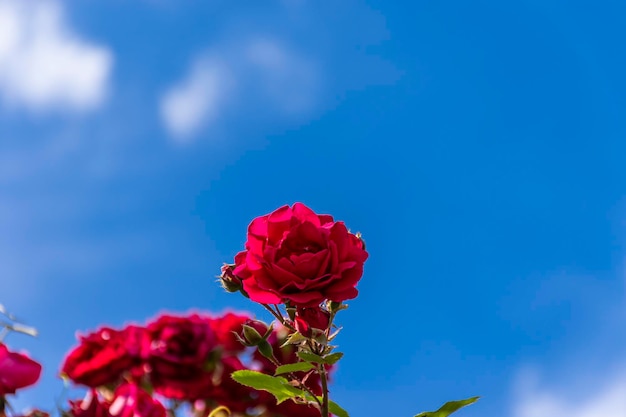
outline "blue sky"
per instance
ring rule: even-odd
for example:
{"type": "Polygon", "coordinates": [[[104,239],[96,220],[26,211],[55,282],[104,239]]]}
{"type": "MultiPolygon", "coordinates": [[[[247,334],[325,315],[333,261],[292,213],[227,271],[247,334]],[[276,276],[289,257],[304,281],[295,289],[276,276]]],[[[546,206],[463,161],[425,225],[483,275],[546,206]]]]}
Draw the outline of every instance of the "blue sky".
{"type": "Polygon", "coordinates": [[[482,395],[482,401],[462,412],[465,417],[500,415],[511,417],[614,417],[626,415],[626,358],[624,268],[626,225],[626,96],[625,5],[617,1],[434,2],[293,0],[257,2],[147,0],[141,1],[47,2],[0,0],[0,302],[42,332],[37,340],[11,334],[7,343],[27,350],[47,366],[41,385],[20,395],[18,405],[52,406],[63,394],[56,373],[61,359],[74,342],[74,331],[149,319],[162,310],[185,311],[196,308],[217,312],[230,308],[262,314],[259,308],[221,290],[213,278],[243,245],[248,221],[281,205],[301,201],[319,212],[330,213],[364,235],[370,254],[359,295],[340,319],[344,329],[338,343],[347,354],[336,374],[332,395],[356,417],[366,417],[381,409],[388,415],[409,416],[455,398],[482,395]]]}

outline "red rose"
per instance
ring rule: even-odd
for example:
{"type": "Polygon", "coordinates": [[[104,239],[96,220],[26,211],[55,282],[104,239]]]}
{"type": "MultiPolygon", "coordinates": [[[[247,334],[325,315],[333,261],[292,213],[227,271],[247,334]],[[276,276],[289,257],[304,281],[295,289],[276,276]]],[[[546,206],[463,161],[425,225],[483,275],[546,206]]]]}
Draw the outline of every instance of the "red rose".
{"type": "Polygon", "coordinates": [[[252,319],[247,315],[230,313],[226,313],[220,317],[210,318],[209,323],[211,326],[219,344],[222,348],[223,354],[228,355],[236,354],[245,350],[245,346],[239,341],[233,332],[240,334],[242,330],[242,326],[252,319]]]}
{"type": "Polygon", "coordinates": [[[100,400],[95,389],[90,389],[83,400],[74,401],[70,401],[70,407],[69,414],[74,417],[111,417],[108,410],[108,405],[100,400]]]}
{"type": "Polygon", "coordinates": [[[9,351],[5,345],[0,343],[0,397],[9,394],[14,394],[19,389],[32,385],[38,381],[42,368],[40,364],[34,361],[27,356],[23,354],[9,351]]]}
{"type": "Polygon", "coordinates": [[[120,385],[116,390],[113,399],[109,407],[109,414],[113,417],[166,417],[166,410],[162,404],[145,391],[134,384],[127,384],[120,385]]]}
{"type": "Polygon", "coordinates": [[[217,341],[207,318],[194,314],[186,317],[163,315],[147,327],[152,341],[149,360],[151,367],[151,379],[156,391],[171,399],[192,400],[203,398],[210,387],[212,374],[208,371],[211,365],[211,354],[216,347],[217,341]]]}
{"type": "Polygon", "coordinates": [[[62,367],[62,372],[75,382],[94,388],[116,382],[125,372],[136,374],[141,364],[150,343],[144,328],[131,325],[120,331],[106,327],[100,329],[94,333],[80,337],[80,345],[68,354],[62,367]]]}
{"type": "Polygon", "coordinates": [[[327,299],[338,302],[357,297],[358,292],[356,286],[363,273],[363,265],[368,256],[361,239],[348,231],[343,222],[335,222],[330,215],[318,215],[301,203],[295,203],[292,207],[284,206],[267,215],[254,219],[248,229],[245,257],[240,254],[235,258],[236,266],[232,273],[242,280],[244,290],[252,300],[261,303],[277,304],[288,301],[297,306],[314,306],[327,299]]]}
{"type": "Polygon", "coordinates": [[[295,326],[297,331],[301,334],[307,337],[313,337],[313,329],[317,329],[321,331],[325,331],[329,327],[330,313],[319,307],[315,307],[311,308],[298,308],[295,319],[295,326]]]}

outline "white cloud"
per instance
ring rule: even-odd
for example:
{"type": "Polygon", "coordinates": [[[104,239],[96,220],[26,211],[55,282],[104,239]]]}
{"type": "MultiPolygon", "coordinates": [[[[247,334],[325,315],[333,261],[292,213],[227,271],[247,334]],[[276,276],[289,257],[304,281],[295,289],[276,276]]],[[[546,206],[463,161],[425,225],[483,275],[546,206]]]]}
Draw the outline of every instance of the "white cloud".
{"type": "Polygon", "coordinates": [[[298,53],[277,40],[263,37],[251,37],[244,41],[222,46],[222,52],[213,52],[210,59],[205,56],[196,59],[186,77],[177,83],[164,94],[161,101],[161,116],[166,127],[174,139],[180,142],[189,141],[203,128],[210,126],[215,127],[217,123],[234,116],[240,121],[244,118],[253,119],[268,116],[290,117],[308,114],[315,106],[320,86],[319,71],[314,62],[298,53]]]}
{"type": "Polygon", "coordinates": [[[249,61],[258,72],[261,79],[260,87],[267,97],[272,100],[275,106],[287,114],[295,114],[307,112],[314,106],[315,92],[319,84],[318,75],[314,63],[310,60],[286,48],[280,44],[270,39],[254,39],[249,45],[247,53],[249,61]]]}
{"type": "Polygon", "coordinates": [[[163,97],[161,101],[161,115],[168,129],[175,139],[183,141],[188,138],[203,126],[212,122],[217,118],[222,107],[225,103],[230,83],[228,71],[224,66],[217,61],[204,58],[195,62],[187,78],[170,89],[163,97]]]}
{"type": "MultiPolygon", "coordinates": [[[[601,383],[587,383],[582,392],[565,392],[561,389],[539,387],[536,374],[524,373],[518,382],[517,400],[513,408],[512,417],[626,417],[626,373],[622,372],[608,378],[604,376],[601,383]]],[[[581,375],[581,380],[585,376],[581,375]]]]}
{"type": "Polygon", "coordinates": [[[88,110],[97,107],[105,98],[113,61],[113,55],[107,48],[90,43],[71,31],[66,22],[60,4],[52,2],[38,2],[11,0],[0,0],[0,96],[6,104],[38,110],[46,110],[59,108],[73,110],[88,110]]]}

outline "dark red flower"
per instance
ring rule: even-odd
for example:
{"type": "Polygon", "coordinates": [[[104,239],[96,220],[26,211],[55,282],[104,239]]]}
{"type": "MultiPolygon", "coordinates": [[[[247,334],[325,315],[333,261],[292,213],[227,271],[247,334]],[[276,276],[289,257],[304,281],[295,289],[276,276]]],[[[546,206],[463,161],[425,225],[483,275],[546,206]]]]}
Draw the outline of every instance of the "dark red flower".
{"type": "Polygon", "coordinates": [[[70,407],[69,414],[74,417],[111,417],[109,413],[108,406],[106,402],[101,401],[95,389],[91,389],[86,394],[83,400],[74,401],[70,401],[70,407]]]}
{"type": "Polygon", "coordinates": [[[298,332],[307,337],[313,336],[313,328],[322,331],[327,329],[329,325],[330,313],[318,306],[319,307],[305,308],[298,308],[294,322],[295,322],[295,326],[298,332]]]}
{"type": "Polygon", "coordinates": [[[224,355],[230,355],[240,353],[246,348],[237,338],[234,333],[241,334],[242,330],[242,326],[252,319],[249,315],[230,313],[230,312],[218,317],[213,317],[208,320],[217,339],[217,341],[221,347],[224,355]]]}
{"type": "Polygon", "coordinates": [[[147,326],[152,341],[149,356],[149,363],[151,367],[151,379],[156,391],[168,398],[184,400],[192,400],[205,398],[212,385],[212,372],[215,364],[211,362],[211,355],[217,345],[217,340],[209,323],[209,318],[194,314],[183,317],[164,315],[147,326]]]}
{"type": "Polygon", "coordinates": [[[123,374],[127,372],[136,376],[141,369],[141,365],[150,343],[144,328],[132,325],[120,330],[104,327],[86,336],[80,336],[80,345],[70,352],[65,359],[61,372],[67,375],[73,382],[94,388],[104,385],[115,383],[123,374]]]}
{"type": "Polygon", "coordinates": [[[326,299],[339,302],[356,297],[358,293],[356,286],[363,273],[363,265],[368,256],[361,239],[348,231],[343,222],[335,222],[330,215],[318,215],[301,203],[296,203],[292,207],[284,206],[267,215],[254,219],[248,229],[245,257],[240,253],[235,259],[236,266],[232,273],[242,280],[244,290],[252,300],[260,303],[279,304],[287,301],[298,306],[316,306],[326,299]]]}
{"type": "Polygon", "coordinates": [[[131,383],[127,383],[120,386],[115,390],[114,397],[109,407],[109,413],[111,417],[166,417],[166,410],[162,404],[145,391],[136,385],[131,383]]]}

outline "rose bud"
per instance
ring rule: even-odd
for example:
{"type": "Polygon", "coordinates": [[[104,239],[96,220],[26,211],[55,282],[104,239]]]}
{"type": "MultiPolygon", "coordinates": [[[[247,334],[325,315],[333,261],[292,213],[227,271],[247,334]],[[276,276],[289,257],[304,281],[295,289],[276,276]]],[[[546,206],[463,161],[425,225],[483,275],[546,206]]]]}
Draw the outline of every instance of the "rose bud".
{"type": "Polygon", "coordinates": [[[242,325],[242,331],[244,339],[249,346],[257,346],[260,342],[264,340],[260,333],[254,328],[248,325],[242,325]]]}
{"type": "Polygon", "coordinates": [[[224,264],[221,269],[222,275],[221,273],[220,279],[222,287],[228,292],[234,293],[242,290],[242,284],[240,279],[234,275],[233,271],[235,267],[235,265],[224,264]]]}
{"type": "Polygon", "coordinates": [[[248,323],[243,325],[242,328],[243,337],[238,339],[245,345],[250,347],[254,346],[265,357],[269,359],[274,359],[273,350],[267,339],[272,333],[273,328],[266,325],[258,320],[250,320],[248,323]],[[263,336],[260,334],[263,333],[263,336]]]}
{"type": "Polygon", "coordinates": [[[310,325],[304,319],[300,317],[296,317],[294,321],[295,329],[296,327],[297,332],[304,336],[308,338],[312,337],[312,331],[310,325]]]}
{"type": "Polygon", "coordinates": [[[298,308],[294,323],[297,331],[307,337],[313,337],[315,328],[318,332],[323,332],[328,328],[330,319],[330,313],[319,307],[313,308],[298,308]]]}

